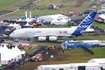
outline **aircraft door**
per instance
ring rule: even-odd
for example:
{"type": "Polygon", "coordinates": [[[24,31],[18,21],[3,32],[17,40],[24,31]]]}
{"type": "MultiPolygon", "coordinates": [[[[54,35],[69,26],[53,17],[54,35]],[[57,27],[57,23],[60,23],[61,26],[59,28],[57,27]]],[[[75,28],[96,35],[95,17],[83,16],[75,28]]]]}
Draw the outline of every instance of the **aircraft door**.
{"type": "Polygon", "coordinates": [[[78,70],[86,70],[86,66],[78,66],[78,70]]]}

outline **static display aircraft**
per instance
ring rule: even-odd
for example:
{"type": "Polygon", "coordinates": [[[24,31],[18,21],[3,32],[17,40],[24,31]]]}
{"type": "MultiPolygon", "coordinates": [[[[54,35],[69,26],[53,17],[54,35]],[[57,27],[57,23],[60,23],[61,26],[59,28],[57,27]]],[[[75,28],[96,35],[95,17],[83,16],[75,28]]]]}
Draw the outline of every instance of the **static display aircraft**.
{"type": "Polygon", "coordinates": [[[95,12],[91,12],[78,26],[69,28],[24,28],[13,31],[10,35],[11,38],[37,38],[39,42],[40,41],[47,41],[45,40],[52,41],[58,41],[56,40],[60,37],[67,37],[74,36],[78,36],[82,35],[83,32],[91,32],[95,30],[91,29],[90,30],[90,26],[91,26],[97,12],[93,11],[95,12]]]}

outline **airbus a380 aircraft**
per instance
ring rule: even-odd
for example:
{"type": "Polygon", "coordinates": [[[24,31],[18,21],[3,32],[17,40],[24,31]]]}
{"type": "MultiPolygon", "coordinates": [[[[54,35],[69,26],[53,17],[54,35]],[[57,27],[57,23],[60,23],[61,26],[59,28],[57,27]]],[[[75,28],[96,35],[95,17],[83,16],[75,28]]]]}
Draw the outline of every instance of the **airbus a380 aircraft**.
{"type": "Polygon", "coordinates": [[[83,32],[87,32],[94,31],[93,29],[90,29],[90,25],[91,26],[95,16],[97,12],[93,11],[95,12],[91,12],[77,27],[65,28],[24,28],[13,31],[10,35],[11,38],[36,38],[40,41],[47,41],[45,40],[54,41],[58,41],[56,40],[60,37],[65,37],[76,36],[80,36],[83,32]]]}

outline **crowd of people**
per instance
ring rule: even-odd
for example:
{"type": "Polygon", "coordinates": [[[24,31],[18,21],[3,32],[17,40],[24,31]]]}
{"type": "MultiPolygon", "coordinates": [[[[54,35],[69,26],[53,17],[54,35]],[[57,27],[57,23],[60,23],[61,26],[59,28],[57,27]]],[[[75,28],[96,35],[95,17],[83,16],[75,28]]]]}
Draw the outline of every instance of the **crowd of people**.
{"type": "Polygon", "coordinates": [[[105,34],[105,30],[97,26],[92,26],[90,27],[97,31],[101,33],[105,34]]]}
{"type": "Polygon", "coordinates": [[[14,11],[15,10],[2,10],[4,11],[0,11],[0,15],[6,14],[14,11]]]}
{"type": "Polygon", "coordinates": [[[81,22],[83,19],[78,19],[76,20],[71,20],[69,23],[70,26],[78,26],[81,22]]]}
{"type": "MultiPolygon", "coordinates": [[[[8,64],[2,69],[5,70],[11,70],[19,66],[20,65],[25,65],[23,64],[29,61],[33,61],[34,59],[31,58],[45,49],[42,48],[44,47],[40,47],[36,49],[35,50],[35,51],[29,54],[22,55],[22,58],[17,61],[16,59],[12,59],[8,61],[8,64]]],[[[9,48],[10,50],[13,46],[10,48],[9,48]]]]}
{"type": "Polygon", "coordinates": [[[25,5],[22,6],[18,9],[30,9],[30,7],[34,2],[36,0],[31,0],[30,2],[25,5]]]}
{"type": "MultiPolygon", "coordinates": [[[[69,23],[70,26],[76,26],[80,24],[83,19],[78,19],[76,20],[71,20],[69,23]]],[[[94,29],[94,30],[99,32],[100,33],[105,33],[105,30],[97,26],[92,25],[91,28],[94,29]]]]}
{"type": "MultiPolygon", "coordinates": [[[[46,46],[37,46],[39,47],[35,48],[35,50],[29,54],[22,55],[22,58],[17,61],[16,59],[12,59],[8,61],[8,64],[2,69],[5,70],[11,70],[19,66],[19,65],[23,65],[27,62],[37,62],[35,61],[39,62],[42,61],[43,56],[41,55],[42,57],[38,59],[34,57],[35,55],[40,54],[42,54],[48,50],[50,50],[56,48],[60,48],[55,46],[54,48],[46,46]]],[[[10,50],[13,46],[10,48],[9,48],[10,50]]]]}

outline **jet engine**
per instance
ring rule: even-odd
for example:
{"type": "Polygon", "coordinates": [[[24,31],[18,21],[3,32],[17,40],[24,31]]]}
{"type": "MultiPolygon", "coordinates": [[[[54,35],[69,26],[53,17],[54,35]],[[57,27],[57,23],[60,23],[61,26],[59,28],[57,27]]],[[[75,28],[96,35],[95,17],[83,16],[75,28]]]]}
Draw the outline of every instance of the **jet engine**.
{"type": "Polygon", "coordinates": [[[46,41],[46,37],[38,37],[38,41],[46,41]]]}
{"type": "Polygon", "coordinates": [[[49,41],[57,41],[57,37],[55,36],[50,36],[49,39],[49,41]]]}

